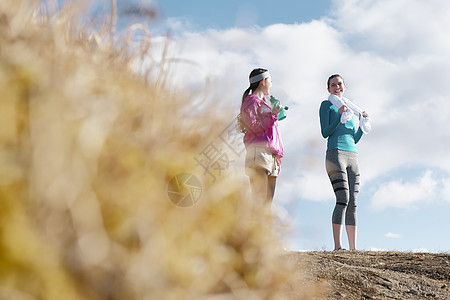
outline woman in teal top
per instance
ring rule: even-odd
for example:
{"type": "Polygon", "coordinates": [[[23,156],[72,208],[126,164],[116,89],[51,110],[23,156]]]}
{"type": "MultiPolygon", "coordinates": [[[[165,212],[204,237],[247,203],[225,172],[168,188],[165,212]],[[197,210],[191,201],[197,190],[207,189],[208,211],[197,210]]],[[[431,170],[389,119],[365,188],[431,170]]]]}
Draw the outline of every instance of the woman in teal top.
{"type": "MultiPolygon", "coordinates": [[[[342,230],[345,221],[350,250],[356,250],[357,223],[356,206],[359,187],[360,177],[356,145],[364,134],[360,128],[356,129],[354,118],[343,124],[340,121],[341,114],[348,108],[344,105],[339,109],[326,99],[321,104],[319,113],[322,137],[327,138],[326,169],[336,197],[336,205],[333,212],[332,218],[332,222],[334,245],[334,250],[342,250],[341,240],[342,230]]],[[[327,84],[329,92],[341,98],[346,88],[343,79],[340,75],[336,74],[329,77],[327,84]]],[[[368,117],[367,113],[363,112],[363,117],[368,117]]]]}

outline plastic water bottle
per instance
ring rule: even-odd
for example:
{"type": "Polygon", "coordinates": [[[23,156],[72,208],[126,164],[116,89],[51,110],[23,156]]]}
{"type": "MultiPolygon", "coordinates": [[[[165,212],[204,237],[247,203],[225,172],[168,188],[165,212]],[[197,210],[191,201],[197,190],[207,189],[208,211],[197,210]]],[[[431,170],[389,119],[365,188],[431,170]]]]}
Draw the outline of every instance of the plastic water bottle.
{"type": "MultiPolygon", "coordinates": [[[[284,106],[282,110],[279,113],[277,119],[280,121],[286,118],[287,117],[286,110],[288,110],[288,107],[286,106],[284,106]]],[[[276,99],[275,97],[271,95],[270,98],[270,105],[272,109],[276,106],[279,105],[280,105],[280,100],[276,99]]]]}

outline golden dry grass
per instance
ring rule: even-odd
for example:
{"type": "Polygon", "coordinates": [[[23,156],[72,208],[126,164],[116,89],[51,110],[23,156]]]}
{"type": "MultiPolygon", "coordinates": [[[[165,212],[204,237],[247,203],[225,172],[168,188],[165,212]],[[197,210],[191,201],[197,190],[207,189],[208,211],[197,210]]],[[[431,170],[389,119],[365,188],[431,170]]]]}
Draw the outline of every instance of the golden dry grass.
{"type": "Polygon", "coordinates": [[[148,79],[148,72],[163,70],[161,65],[147,65],[150,71],[138,73],[132,67],[143,58],[151,45],[149,36],[137,41],[130,40],[130,34],[119,37],[112,36],[106,25],[97,31],[82,22],[78,9],[69,6],[52,14],[42,14],[39,1],[7,0],[0,3],[0,238],[0,299],[194,299],[238,299],[284,299],[289,297],[285,286],[293,286],[290,268],[280,254],[280,246],[264,210],[254,209],[248,201],[248,182],[224,175],[214,181],[201,177],[202,195],[197,204],[187,208],[176,207],[168,198],[168,183],[177,174],[194,171],[198,166],[193,158],[228,125],[231,116],[209,111],[191,113],[190,99],[167,89],[164,83],[170,80],[163,71],[153,82],[148,79]]]}

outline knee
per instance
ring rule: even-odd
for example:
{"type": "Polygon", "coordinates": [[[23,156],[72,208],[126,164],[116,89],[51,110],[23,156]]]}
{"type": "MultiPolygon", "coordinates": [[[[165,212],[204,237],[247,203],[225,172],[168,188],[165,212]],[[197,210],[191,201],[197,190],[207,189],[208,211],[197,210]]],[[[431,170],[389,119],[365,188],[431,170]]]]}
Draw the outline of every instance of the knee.
{"type": "Polygon", "coordinates": [[[343,209],[346,209],[348,205],[348,200],[347,202],[341,201],[338,200],[336,203],[336,207],[339,207],[343,209]]]}

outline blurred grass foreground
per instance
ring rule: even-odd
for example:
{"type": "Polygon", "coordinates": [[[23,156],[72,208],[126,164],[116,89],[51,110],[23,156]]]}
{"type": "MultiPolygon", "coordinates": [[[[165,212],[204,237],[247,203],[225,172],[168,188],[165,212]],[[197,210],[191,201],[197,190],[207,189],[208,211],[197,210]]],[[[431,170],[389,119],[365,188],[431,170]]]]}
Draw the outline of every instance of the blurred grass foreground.
{"type": "MultiPolygon", "coordinates": [[[[191,112],[186,94],[181,95],[167,89],[165,82],[170,81],[161,64],[148,64],[148,71],[136,73],[136,64],[142,61],[152,43],[150,37],[144,35],[139,41],[126,35],[112,35],[107,19],[95,30],[78,10],[69,5],[50,13],[44,10],[40,1],[2,0],[0,4],[0,238],[0,299],[287,299],[296,279],[280,253],[280,245],[267,213],[249,203],[248,182],[232,176],[222,176],[213,181],[200,177],[201,199],[190,207],[177,206],[169,199],[168,192],[171,180],[192,172],[198,165],[194,158],[226,127],[231,115],[224,117],[209,111],[191,112]],[[160,74],[150,81],[149,72],[160,74]]],[[[313,295],[306,288],[300,295],[313,295]]],[[[185,193],[180,186],[179,194],[185,193]]]]}

